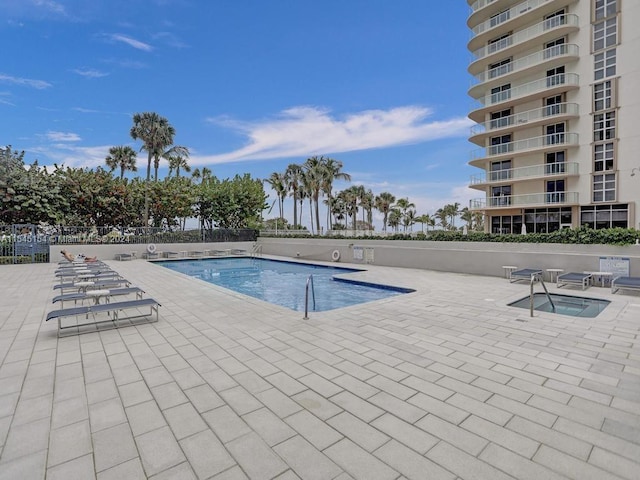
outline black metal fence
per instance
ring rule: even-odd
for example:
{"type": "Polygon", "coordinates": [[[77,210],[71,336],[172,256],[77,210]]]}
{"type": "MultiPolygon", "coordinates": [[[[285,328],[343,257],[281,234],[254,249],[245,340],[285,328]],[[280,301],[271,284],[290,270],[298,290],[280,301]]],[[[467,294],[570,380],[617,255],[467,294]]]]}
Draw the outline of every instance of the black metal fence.
{"type": "Polygon", "coordinates": [[[39,232],[36,225],[28,224],[13,224],[15,225],[0,226],[0,264],[37,263],[49,263],[49,243],[47,235],[39,232]]]}
{"type": "Polygon", "coordinates": [[[112,244],[144,244],[236,242],[255,241],[258,236],[258,231],[253,229],[198,229],[173,231],[160,228],[129,227],[125,228],[101,227],[53,226],[39,226],[38,225],[0,225],[0,264],[31,263],[44,263],[49,262],[49,246],[54,245],[89,245],[112,244]]]}

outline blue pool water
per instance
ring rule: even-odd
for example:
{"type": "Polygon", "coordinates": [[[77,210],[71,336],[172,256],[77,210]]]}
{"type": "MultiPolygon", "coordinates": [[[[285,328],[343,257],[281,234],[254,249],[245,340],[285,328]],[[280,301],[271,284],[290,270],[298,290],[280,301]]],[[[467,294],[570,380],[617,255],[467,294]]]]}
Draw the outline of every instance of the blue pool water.
{"type": "Polygon", "coordinates": [[[334,275],[359,271],[355,269],[306,264],[258,258],[220,258],[216,259],[169,261],[153,262],[164,267],[208,282],[219,286],[297,311],[304,311],[305,301],[305,289],[308,277],[312,274],[315,294],[315,310],[313,306],[311,291],[309,295],[309,311],[324,311],[386,298],[414,291],[413,290],[334,278],[334,275]]]}
{"type": "MultiPolygon", "coordinates": [[[[534,293],[534,310],[554,313],[576,317],[582,317],[591,318],[596,317],[611,301],[600,299],[557,294],[550,294],[552,300],[555,307],[555,311],[547,297],[543,292],[534,293]]],[[[530,297],[528,296],[509,304],[509,306],[530,309],[530,297]]]]}

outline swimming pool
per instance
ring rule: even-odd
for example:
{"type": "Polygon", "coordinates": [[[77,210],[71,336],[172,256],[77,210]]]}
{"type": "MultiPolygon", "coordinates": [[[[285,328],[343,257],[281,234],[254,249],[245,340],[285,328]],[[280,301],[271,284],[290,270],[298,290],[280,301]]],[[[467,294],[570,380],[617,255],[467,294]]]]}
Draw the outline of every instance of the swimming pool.
{"type": "MultiPolygon", "coordinates": [[[[550,294],[552,300],[555,307],[554,310],[545,293],[538,292],[534,294],[534,310],[539,311],[554,313],[576,317],[594,318],[606,308],[610,301],[602,299],[556,294],[554,293],[550,294]]],[[[509,306],[530,309],[530,297],[528,296],[509,304],[509,306]]]]}
{"type": "Polygon", "coordinates": [[[312,296],[309,292],[309,311],[325,311],[391,297],[414,291],[414,290],[336,278],[335,275],[360,271],[356,269],[299,263],[250,257],[195,260],[180,260],[153,262],[158,265],[208,282],[219,286],[297,311],[304,311],[305,301],[305,290],[308,277],[312,274],[315,297],[315,308],[313,308],[312,296]]]}

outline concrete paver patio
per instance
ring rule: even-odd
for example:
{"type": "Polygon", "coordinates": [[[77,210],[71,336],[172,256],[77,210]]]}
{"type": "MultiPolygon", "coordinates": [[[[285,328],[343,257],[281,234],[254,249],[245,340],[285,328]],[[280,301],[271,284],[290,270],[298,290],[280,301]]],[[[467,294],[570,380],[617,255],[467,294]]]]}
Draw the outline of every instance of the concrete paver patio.
{"type": "Polygon", "coordinates": [[[620,479],[640,479],[640,296],[612,294],[606,289],[593,287],[585,292],[561,292],[610,299],[613,303],[595,320],[540,313],[506,306],[507,302],[529,295],[529,286],[496,278],[372,266],[355,277],[416,289],[415,293],[328,312],[313,313],[304,321],[301,314],[228,291],[139,260],[107,263],[162,304],[160,322],[58,339],[54,322],[44,323],[45,314],[52,309],[55,264],[1,266],[0,275],[0,479],[308,479],[620,479]]]}

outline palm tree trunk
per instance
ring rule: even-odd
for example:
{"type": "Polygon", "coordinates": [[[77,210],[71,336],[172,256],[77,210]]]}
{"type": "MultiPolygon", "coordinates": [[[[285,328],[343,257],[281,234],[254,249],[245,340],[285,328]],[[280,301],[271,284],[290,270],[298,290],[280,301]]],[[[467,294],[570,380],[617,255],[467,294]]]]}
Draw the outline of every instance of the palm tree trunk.
{"type": "Polygon", "coordinates": [[[294,203],[293,208],[293,213],[294,229],[296,229],[298,224],[297,211],[297,192],[298,191],[294,190],[293,199],[294,203]]]}
{"type": "Polygon", "coordinates": [[[320,232],[320,228],[319,209],[319,198],[317,195],[315,198],[315,210],[316,224],[316,228],[318,235],[320,232]]]}
{"type": "Polygon", "coordinates": [[[151,167],[152,155],[149,151],[148,157],[147,174],[145,188],[144,214],[144,226],[148,228],[149,218],[149,205],[150,201],[149,194],[149,187],[151,171],[151,167]]]}

